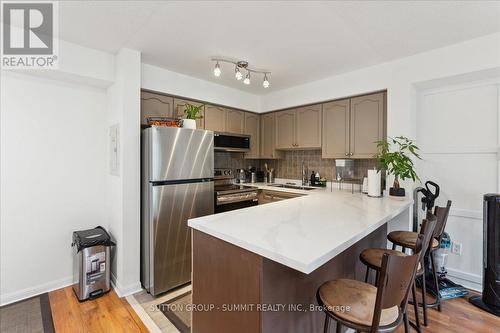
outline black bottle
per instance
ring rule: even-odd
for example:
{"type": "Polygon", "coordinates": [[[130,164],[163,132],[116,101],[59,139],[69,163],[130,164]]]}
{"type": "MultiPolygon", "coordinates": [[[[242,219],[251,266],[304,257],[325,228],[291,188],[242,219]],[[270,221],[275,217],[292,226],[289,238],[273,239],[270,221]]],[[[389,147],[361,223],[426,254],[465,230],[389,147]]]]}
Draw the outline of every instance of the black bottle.
{"type": "Polygon", "coordinates": [[[310,177],[310,186],[314,186],[315,184],[315,173],[313,170],[312,173],[310,177]]]}

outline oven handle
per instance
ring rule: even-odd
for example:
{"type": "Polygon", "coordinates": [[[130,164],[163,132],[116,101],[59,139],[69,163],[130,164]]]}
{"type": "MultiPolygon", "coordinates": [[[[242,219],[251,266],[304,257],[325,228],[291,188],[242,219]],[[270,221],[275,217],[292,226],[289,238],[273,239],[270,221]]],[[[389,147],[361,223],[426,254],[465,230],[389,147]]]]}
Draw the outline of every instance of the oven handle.
{"type": "Polygon", "coordinates": [[[257,192],[247,192],[243,194],[235,194],[218,196],[216,199],[216,203],[217,205],[221,205],[239,202],[248,201],[258,202],[258,196],[257,192]]]}

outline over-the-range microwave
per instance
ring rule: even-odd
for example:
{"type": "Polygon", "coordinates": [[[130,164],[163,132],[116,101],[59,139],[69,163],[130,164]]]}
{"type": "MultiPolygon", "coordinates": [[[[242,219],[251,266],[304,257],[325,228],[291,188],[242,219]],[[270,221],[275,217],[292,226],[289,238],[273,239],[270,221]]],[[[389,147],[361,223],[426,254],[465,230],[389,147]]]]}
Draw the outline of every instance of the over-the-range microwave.
{"type": "Polygon", "coordinates": [[[214,132],[214,150],[218,151],[237,152],[250,152],[250,135],[232,133],[218,132],[214,132]]]}

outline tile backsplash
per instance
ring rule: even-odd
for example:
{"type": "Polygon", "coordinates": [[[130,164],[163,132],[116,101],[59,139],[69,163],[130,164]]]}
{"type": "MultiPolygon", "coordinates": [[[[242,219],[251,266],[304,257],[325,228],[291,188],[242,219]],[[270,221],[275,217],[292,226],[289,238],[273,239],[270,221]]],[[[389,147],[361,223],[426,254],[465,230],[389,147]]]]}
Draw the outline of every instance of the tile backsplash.
{"type": "MultiPolygon", "coordinates": [[[[297,179],[301,179],[302,162],[303,160],[310,176],[312,171],[319,172],[321,176],[329,180],[336,174],[335,169],[335,159],[323,159],[321,155],[321,150],[298,150],[296,151],[285,151],[283,159],[277,160],[248,160],[244,159],[244,154],[240,153],[216,152],[214,156],[215,162],[215,168],[229,168],[233,169],[246,168],[250,166],[254,166],[263,170],[264,168],[264,163],[267,163],[269,168],[275,168],[275,178],[297,179]]],[[[354,178],[361,178],[367,175],[367,170],[372,168],[378,165],[376,160],[372,159],[356,159],[354,162],[354,178]]]]}
{"type": "MultiPolygon", "coordinates": [[[[261,160],[262,168],[266,162],[269,168],[273,167],[277,178],[296,179],[301,179],[302,165],[302,160],[304,163],[309,175],[310,175],[312,171],[320,173],[321,177],[324,177],[329,180],[336,176],[335,165],[335,159],[324,159],[321,154],[321,150],[298,150],[296,151],[285,151],[283,159],[277,160],[261,160]]],[[[356,159],[354,162],[354,178],[361,178],[367,175],[367,170],[378,165],[377,161],[374,159],[356,159]]]]}

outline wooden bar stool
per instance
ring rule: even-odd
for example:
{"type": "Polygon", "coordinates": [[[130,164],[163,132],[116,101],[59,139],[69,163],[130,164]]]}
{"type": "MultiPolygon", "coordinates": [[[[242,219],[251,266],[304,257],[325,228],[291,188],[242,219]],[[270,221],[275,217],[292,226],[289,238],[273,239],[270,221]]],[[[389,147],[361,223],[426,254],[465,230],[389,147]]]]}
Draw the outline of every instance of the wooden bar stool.
{"type": "MultiPolygon", "coordinates": [[[[382,263],[377,287],[355,280],[343,279],[328,281],[321,285],[317,292],[317,299],[326,315],[324,333],[329,333],[330,318],[337,322],[336,332],[340,333],[343,325],[357,331],[374,333],[379,332],[385,333],[395,331],[404,320],[405,332],[408,332],[409,328],[406,307],[410,288],[413,282],[418,262],[418,255],[401,256],[385,254],[382,257],[382,263]]],[[[419,236],[416,246],[420,247],[424,237],[419,236]]]]}
{"type": "MultiPolygon", "coordinates": [[[[417,235],[417,239],[422,239],[421,245],[413,254],[418,256],[418,264],[416,276],[424,276],[424,256],[427,250],[434,231],[437,224],[437,219],[433,216],[429,216],[429,218],[423,220],[420,234],[417,235]]],[[[405,253],[394,250],[380,248],[370,248],[372,249],[367,249],[361,252],[360,257],[361,262],[367,266],[365,282],[368,282],[369,271],[372,269],[376,271],[378,275],[382,267],[382,259],[385,254],[397,256],[408,256],[405,253]]],[[[416,297],[416,288],[415,281],[412,281],[412,296],[415,314],[415,329],[419,332],[421,332],[420,320],[419,318],[418,305],[416,297]]],[[[422,304],[425,304],[425,291],[422,294],[422,304]]],[[[425,308],[423,308],[424,312],[425,317],[425,308]]]]}
{"type": "MultiPolygon", "coordinates": [[[[441,300],[439,292],[439,285],[436,271],[434,268],[434,252],[438,250],[443,236],[452,202],[448,199],[446,207],[440,207],[436,206],[434,210],[434,215],[437,219],[436,226],[433,233],[432,243],[426,254],[430,259],[433,278],[437,293],[436,298],[436,302],[429,304],[424,302],[423,306],[424,318],[424,326],[428,325],[427,311],[426,309],[430,307],[437,307],[438,311],[441,311],[441,300]]],[[[416,232],[404,231],[393,231],[387,235],[387,239],[393,243],[393,250],[399,245],[403,248],[403,253],[408,248],[414,250],[415,246],[415,241],[418,234],[416,232]]],[[[422,280],[422,293],[426,294],[426,286],[425,271],[422,280]]],[[[427,270],[429,265],[425,264],[423,269],[427,270]]],[[[429,212],[428,215],[432,215],[429,212]]]]}

